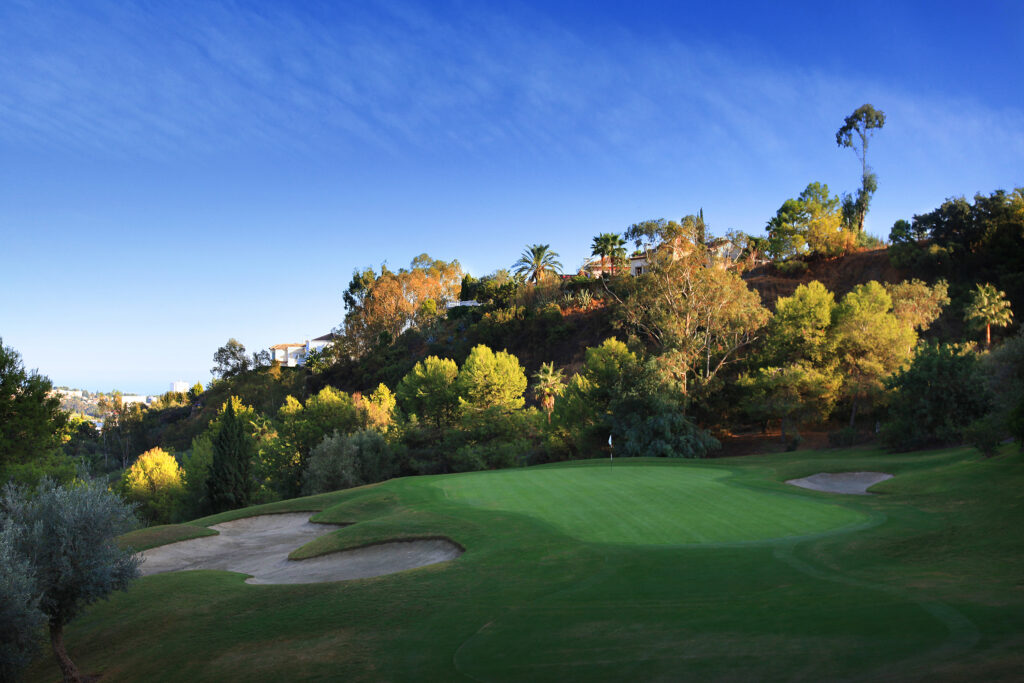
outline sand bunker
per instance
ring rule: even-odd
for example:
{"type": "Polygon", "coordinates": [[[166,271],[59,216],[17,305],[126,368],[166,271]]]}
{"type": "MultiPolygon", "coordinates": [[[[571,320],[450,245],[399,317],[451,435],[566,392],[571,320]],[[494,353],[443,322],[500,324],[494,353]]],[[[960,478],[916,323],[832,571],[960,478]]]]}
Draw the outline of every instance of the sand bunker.
{"type": "Polygon", "coordinates": [[[847,473],[821,473],[798,479],[789,480],[785,483],[808,489],[825,492],[859,495],[870,495],[866,489],[877,483],[893,478],[893,475],[879,472],[851,472],[847,473]]]}
{"type": "Polygon", "coordinates": [[[317,537],[337,529],[338,525],[312,523],[308,519],[311,513],[285,513],[244,518],[211,526],[219,535],[186,540],[143,551],[142,575],[149,575],[173,571],[204,569],[223,570],[250,574],[249,584],[313,583],[373,577],[451,560],[459,556],[463,550],[449,540],[437,539],[391,542],[334,553],[305,560],[289,560],[287,556],[292,551],[317,537]]]}

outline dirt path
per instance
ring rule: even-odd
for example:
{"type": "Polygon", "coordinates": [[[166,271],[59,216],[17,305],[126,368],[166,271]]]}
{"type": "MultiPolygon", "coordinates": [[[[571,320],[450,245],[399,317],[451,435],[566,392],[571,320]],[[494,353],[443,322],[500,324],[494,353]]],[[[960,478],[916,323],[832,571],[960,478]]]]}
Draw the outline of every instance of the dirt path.
{"type": "Polygon", "coordinates": [[[867,489],[877,483],[893,478],[893,475],[879,472],[852,472],[848,473],[821,473],[798,479],[789,480],[785,483],[808,489],[825,492],[858,495],[870,495],[867,489]]]}
{"type": "Polygon", "coordinates": [[[143,551],[142,575],[149,575],[173,571],[208,569],[238,572],[251,575],[246,583],[261,584],[310,583],[345,580],[378,576],[450,560],[459,556],[463,550],[449,541],[439,539],[393,542],[349,550],[300,561],[287,559],[290,552],[317,537],[339,528],[335,525],[313,523],[309,521],[310,512],[267,515],[245,518],[211,526],[219,535],[186,540],[143,551]]]}

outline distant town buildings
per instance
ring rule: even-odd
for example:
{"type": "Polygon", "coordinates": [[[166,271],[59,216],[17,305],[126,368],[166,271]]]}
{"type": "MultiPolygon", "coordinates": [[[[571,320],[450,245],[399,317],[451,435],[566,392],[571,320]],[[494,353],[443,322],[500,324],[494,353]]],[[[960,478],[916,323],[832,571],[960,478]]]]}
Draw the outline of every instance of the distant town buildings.
{"type": "Polygon", "coordinates": [[[179,380],[171,382],[170,387],[170,392],[181,393],[186,393],[189,391],[190,387],[188,383],[184,381],[179,380]]]}

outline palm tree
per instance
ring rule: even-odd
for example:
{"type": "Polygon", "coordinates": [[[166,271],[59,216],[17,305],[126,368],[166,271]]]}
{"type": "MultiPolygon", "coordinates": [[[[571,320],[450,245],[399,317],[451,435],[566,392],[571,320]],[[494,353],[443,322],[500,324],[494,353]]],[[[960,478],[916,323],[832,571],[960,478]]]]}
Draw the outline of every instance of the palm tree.
{"type": "Polygon", "coordinates": [[[564,389],[563,373],[562,369],[555,370],[553,362],[542,364],[538,372],[533,375],[536,382],[534,389],[535,395],[540,399],[542,407],[547,415],[548,423],[550,423],[556,396],[560,396],[564,389]]]}
{"type": "Polygon", "coordinates": [[[603,233],[593,238],[592,245],[592,255],[601,257],[602,267],[606,257],[611,261],[612,274],[615,275],[615,264],[620,261],[624,260],[626,255],[625,242],[620,235],[613,233],[603,233]]]}
{"type": "Polygon", "coordinates": [[[513,265],[514,273],[519,274],[525,274],[528,281],[532,281],[536,286],[547,272],[559,273],[563,265],[557,260],[558,254],[550,250],[550,245],[544,244],[535,244],[527,246],[519,260],[513,265]]]}
{"type": "Polygon", "coordinates": [[[1007,327],[1011,322],[1013,317],[1009,301],[1007,301],[1005,293],[996,289],[992,284],[977,284],[970,303],[966,308],[964,318],[966,322],[986,327],[986,346],[990,348],[991,344],[991,336],[990,329],[992,325],[1007,327]]]}

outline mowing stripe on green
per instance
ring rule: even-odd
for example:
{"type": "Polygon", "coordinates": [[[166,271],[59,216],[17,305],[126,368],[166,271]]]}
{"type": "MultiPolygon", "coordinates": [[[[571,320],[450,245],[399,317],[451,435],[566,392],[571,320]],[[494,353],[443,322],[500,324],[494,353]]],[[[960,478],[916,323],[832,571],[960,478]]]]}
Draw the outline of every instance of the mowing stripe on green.
{"type": "Polygon", "coordinates": [[[625,464],[611,468],[599,467],[546,468],[451,475],[431,481],[452,501],[476,507],[526,514],[552,525],[561,532],[587,542],[654,545],[667,545],[754,541],[824,532],[865,521],[866,515],[844,506],[788,495],[752,490],[729,482],[729,472],[714,468],[632,466],[625,464]]]}

